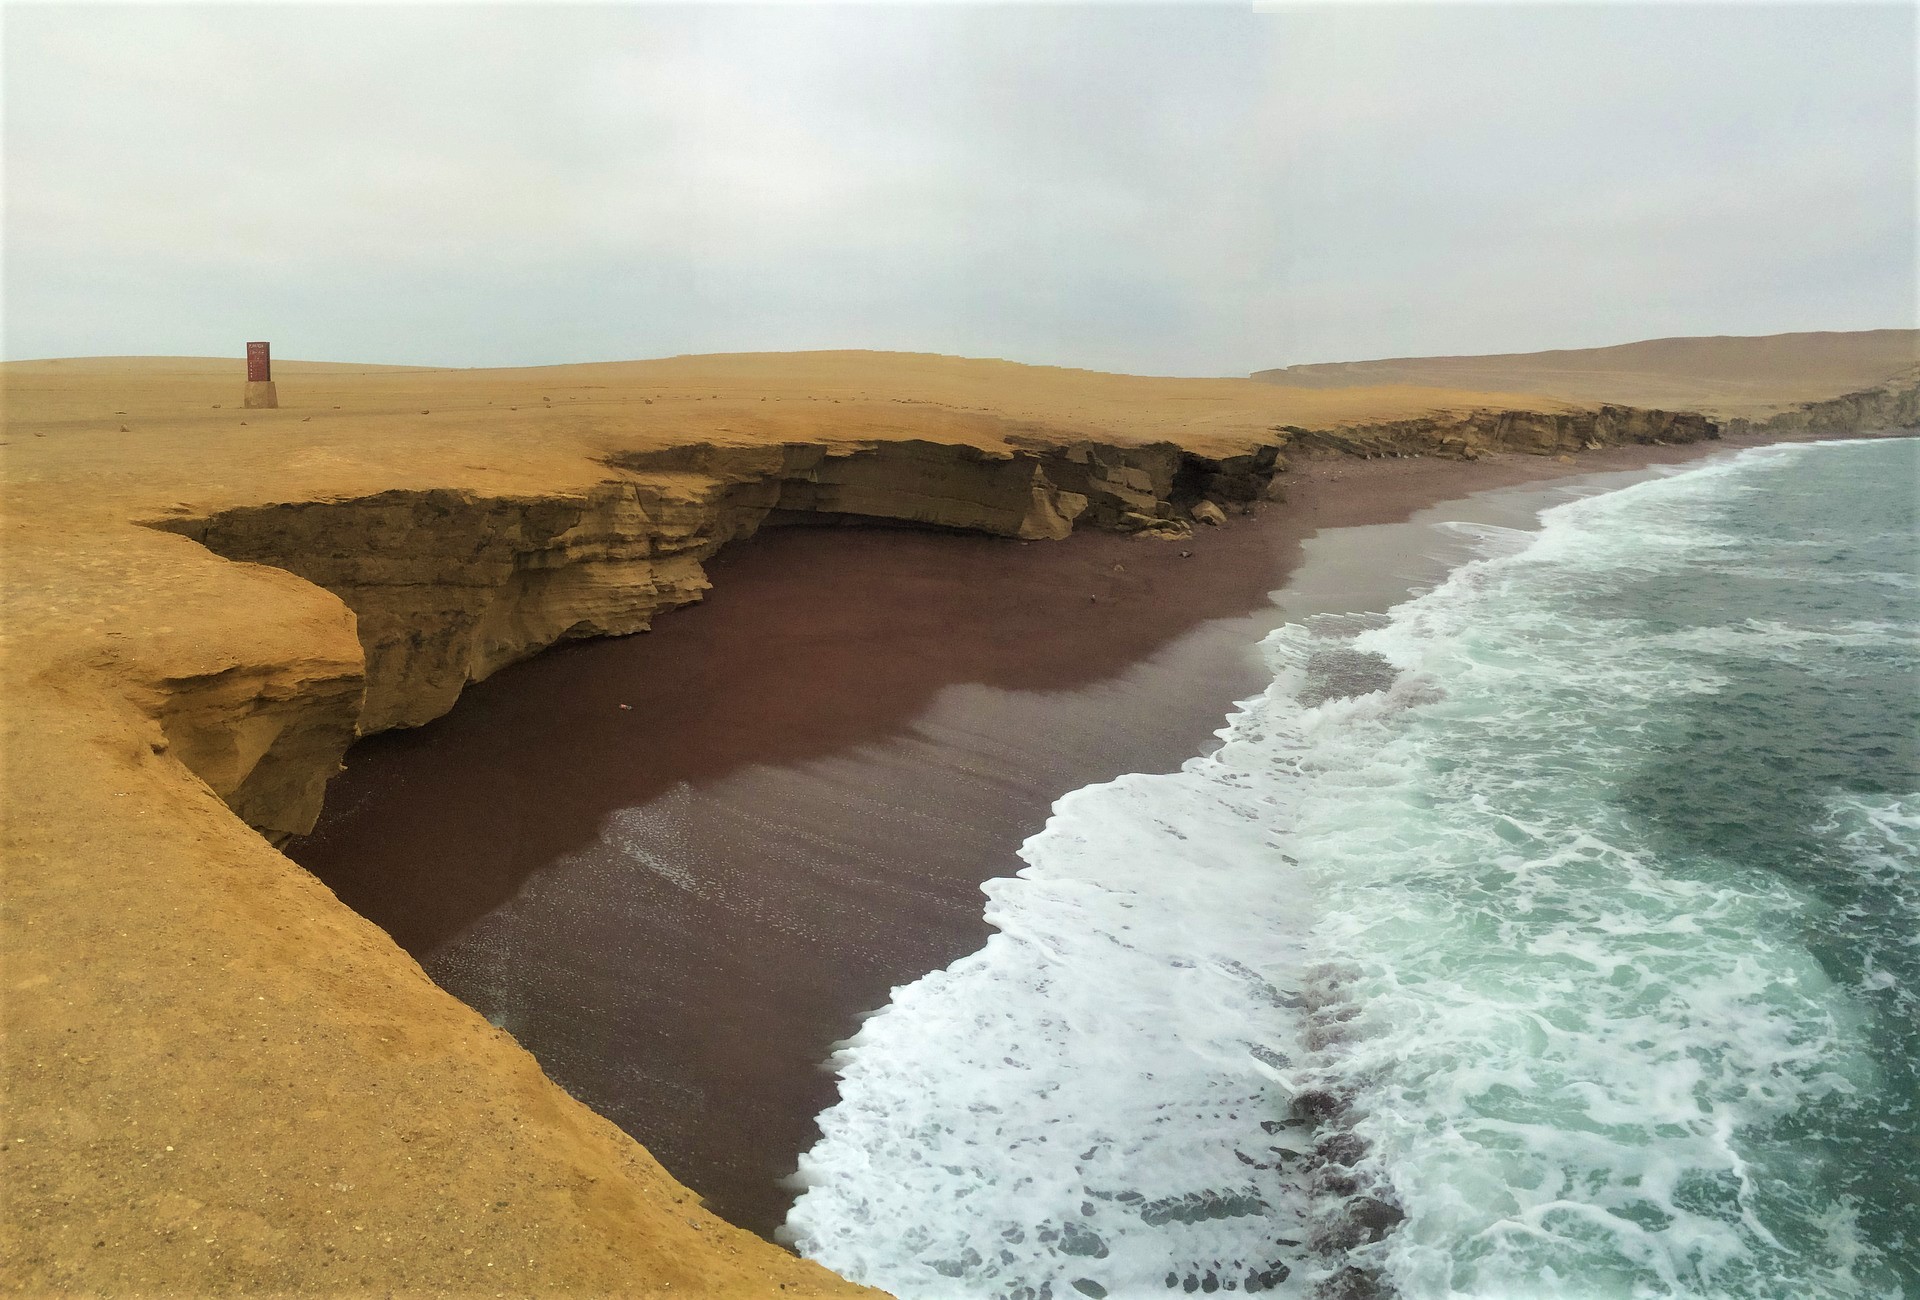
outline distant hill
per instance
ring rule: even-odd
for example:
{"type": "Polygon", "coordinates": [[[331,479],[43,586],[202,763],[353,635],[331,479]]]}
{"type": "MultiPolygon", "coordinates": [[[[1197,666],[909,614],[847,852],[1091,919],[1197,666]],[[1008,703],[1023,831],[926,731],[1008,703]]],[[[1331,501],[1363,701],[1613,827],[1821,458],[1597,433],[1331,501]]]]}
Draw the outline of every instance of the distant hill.
{"type": "Polygon", "coordinates": [[[1477,356],[1429,357],[1304,365],[1254,372],[1253,379],[1290,387],[1318,389],[1404,385],[1547,395],[1574,402],[1593,402],[1700,411],[1715,416],[1757,418],[1794,406],[1873,388],[1920,368],[1920,330],[1889,329],[1847,332],[1812,332],[1753,337],[1725,336],[1666,338],[1600,348],[1477,356]]]}

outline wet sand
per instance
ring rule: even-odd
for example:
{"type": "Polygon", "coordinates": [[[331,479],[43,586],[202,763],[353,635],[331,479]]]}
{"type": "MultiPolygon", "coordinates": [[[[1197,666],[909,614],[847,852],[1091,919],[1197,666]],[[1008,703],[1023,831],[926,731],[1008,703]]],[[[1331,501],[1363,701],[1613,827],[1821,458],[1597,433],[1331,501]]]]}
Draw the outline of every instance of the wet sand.
{"type": "MultiPolygon", "coordinates": [[[[1209,747],[1231,704],[1266,684],[1254,645],[1290,614],[1272,602],[1315,530],[1393,522],[1440,502],[1503,486],[1697,458],[1733,444],[1616,449],[1565,462],[1514,456],[1473,462],[1314,460],[1286,476],[1289,499],[1177,543],[1085,533],[1056,544],[879,528],[770,530],[717,556],[706,602],[663,617],[652,634],[562,647],[471,687],[450,715],[418,730],[372,737],[352,749],[316,832],[288,850],[350,905],[388,930],[439,983],[518,1037],[561,1085],[634,1135],[726,1219],[765,1235],[782,1223],[792,1194],[782,1186],[836,1091],[821,1062],[894,987],[953,962],[985,941],[979,883],[1018,870],[1017,849],[1064,792],[1130,771],[1168,770],[1209,747]]],[[[1403,591],[1425,559],[1415,551],[1350,555],[1325,603],[1403,591]]]]}

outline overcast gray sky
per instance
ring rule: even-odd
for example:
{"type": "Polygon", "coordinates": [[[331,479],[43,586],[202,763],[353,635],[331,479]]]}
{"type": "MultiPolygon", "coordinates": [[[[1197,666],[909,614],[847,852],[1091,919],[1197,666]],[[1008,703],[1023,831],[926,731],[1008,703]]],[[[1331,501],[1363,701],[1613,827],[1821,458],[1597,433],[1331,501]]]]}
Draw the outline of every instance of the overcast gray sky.
{"type": "Polygon", "coordinates": [[[5,355],[235,354],[247,338],[270,338],[279,357],[467,365],[526,364],[723,351],[855,347],[936,351],[1149,373],[1218,375],[1304,361],[1598,345],[1660,335],[1915,326],[1916,32],[1912,6],[1720,4],[1359,7],[780,7],[9,6],[4,13],[5,355]]]}

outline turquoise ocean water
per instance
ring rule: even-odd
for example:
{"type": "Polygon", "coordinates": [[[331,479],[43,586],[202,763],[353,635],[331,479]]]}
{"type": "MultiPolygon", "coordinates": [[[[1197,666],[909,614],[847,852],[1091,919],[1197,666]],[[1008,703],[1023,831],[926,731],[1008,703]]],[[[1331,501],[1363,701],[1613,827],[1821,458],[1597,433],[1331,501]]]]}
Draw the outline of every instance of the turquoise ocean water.
{"type": "Polygon", "coordinates": [[[1920,1297],[1920,440],[1908,438],[1764,448],[1545,511],[1538,532],[1487,532],[1483,557],[1381,617],[1314,619],[1267,639],[1274,684],[1228,720],[1221,749],[1170,775],[1132,776],[1068,795],[1022,852],[1027,868],[987,887],[996,935],[982,951],[897,992],[838,1056],[842,1099],[823,1119],[787,1231],[804,1254],[904,1297],[1098,1298],[1231,1291],[1431,1297],[1920,1297]]]}

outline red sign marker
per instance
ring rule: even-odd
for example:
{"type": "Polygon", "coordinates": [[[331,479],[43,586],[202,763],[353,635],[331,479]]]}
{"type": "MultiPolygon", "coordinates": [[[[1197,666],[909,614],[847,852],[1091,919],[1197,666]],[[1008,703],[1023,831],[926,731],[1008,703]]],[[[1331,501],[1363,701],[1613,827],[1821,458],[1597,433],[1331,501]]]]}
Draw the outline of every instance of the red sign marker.
{"type": "Polygon", "coordinates": [[[271,382],[271,367],[268,342],[248,342],[247,347],[247,382],[271,382]]]}

